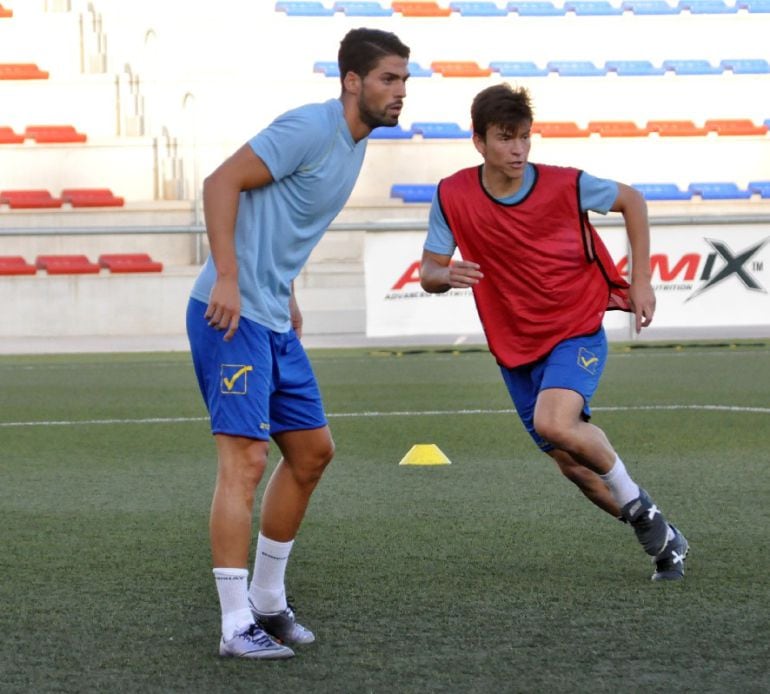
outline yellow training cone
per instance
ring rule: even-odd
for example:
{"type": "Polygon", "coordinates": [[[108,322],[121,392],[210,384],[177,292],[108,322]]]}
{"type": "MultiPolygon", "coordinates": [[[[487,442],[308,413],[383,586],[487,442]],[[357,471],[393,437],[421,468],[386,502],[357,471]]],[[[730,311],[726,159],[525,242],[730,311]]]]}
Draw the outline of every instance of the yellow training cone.
{"type": "Polygon", "coordinates": [[[400,461],[399,465],[447,465],[452,463],[441,450],[434,444],[415,444],[400,461]]]}

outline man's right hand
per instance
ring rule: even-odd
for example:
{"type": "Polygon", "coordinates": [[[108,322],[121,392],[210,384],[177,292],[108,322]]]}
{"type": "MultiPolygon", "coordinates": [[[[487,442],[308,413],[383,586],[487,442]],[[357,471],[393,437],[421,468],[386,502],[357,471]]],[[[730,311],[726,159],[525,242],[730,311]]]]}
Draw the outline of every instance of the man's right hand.
{"type": "Polygon", "coordinates": [[[211,292],[207,309],[205,313],[205,317],[210,326],[218,330],[225,330],[224,341],[230,341],[238,328],[240,316],[240,294],[238,285],[237,276],[217,277],[211,292]]]}

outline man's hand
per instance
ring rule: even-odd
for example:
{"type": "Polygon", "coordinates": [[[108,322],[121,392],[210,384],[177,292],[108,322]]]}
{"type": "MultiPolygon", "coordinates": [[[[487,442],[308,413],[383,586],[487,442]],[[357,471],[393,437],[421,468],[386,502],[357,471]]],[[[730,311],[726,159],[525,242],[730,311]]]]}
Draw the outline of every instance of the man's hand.
{"type": "Polygon", "coordinates": [[[238,328],[240,316],[240,294],[238,285],[237,276],[217,277],[211,292],[207,309],[204,315],[210,326],[218,330],[225,330],[224,341],[230,341],[238,328]]]}
{"type": "Polygon", "coordinates": [[[477,284],[484,277],[478,264],[470,261],[462,260],[450,262],[448,269],[448,283],[451,288],[469,288],[477,284]]]}
{"type": "Polygon", "coordinates": [[[656,301],[653,288],[649,282],[632,282],[629,291],[629,299],[631,307],[635,315],[635,323],[636,333],[639,334],[642,327],[646,327],[650,325],[654,315],[656,305],[656,301]]]}

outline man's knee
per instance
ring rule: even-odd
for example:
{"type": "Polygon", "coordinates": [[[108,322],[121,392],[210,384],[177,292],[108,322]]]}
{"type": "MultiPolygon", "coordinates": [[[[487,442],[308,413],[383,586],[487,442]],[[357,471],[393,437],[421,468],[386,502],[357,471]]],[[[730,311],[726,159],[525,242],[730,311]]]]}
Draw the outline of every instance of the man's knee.
{"type": "Polygon", "coordinates": [[[219,469],[218,474],[221,481],[248,489],[256,489],[264,473],[267,463],[268,446],[266,442],[238,437],[218,436],[217,440],[219,457],[219,469]]]}

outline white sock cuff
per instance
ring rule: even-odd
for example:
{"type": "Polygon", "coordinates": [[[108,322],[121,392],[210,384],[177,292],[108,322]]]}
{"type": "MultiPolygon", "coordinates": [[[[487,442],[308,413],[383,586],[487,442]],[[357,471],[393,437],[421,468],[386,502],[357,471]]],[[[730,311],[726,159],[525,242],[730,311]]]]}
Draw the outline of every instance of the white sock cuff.
{"type": "Polygon", "coordinates": [[[223,578],[248,578],[248,570],[239,568],[213,568],[212,572],[216,578],[222,577],[223,578]]]}
{"type": "Polygon", "coordinates": [[[294,539],[287,542],[279,542],[266,537],[260,531],[257,541],[257,553],[263,552],[272,558],[279,560],[287,560],[294,543],[294,539]]]}

